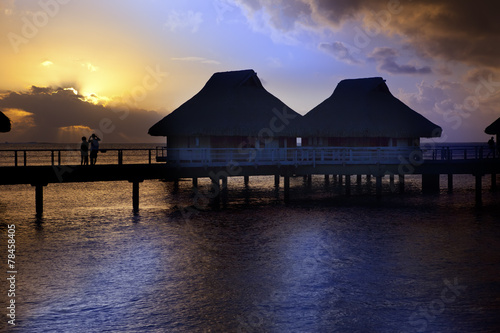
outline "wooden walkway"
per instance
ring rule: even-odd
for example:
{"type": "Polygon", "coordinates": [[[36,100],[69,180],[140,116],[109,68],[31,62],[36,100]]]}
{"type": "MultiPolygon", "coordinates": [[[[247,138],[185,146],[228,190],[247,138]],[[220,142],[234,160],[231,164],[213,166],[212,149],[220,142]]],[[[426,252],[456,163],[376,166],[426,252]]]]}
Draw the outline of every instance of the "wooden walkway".
{"type": "MultiPolygon", "coordinates": [[[[132,183],[133,211],[139,210],[139,184],[148,179],[163,179],[176,182],[181,178],[192,178],[195,187],[199,178],[211,178],[215,188],[227,188],[227,177],[243,176],[247,183],[249,176],[270,175],[275,177],[275,186],[280,187],[280,178],[283,178],[285,201],[288,197],[290,176],[298,176],[325,175],[325,181],[331,175],[345,177],[346,194],[349,194],[350,175],[366,175],[376,177],[377,196],[381,195],[382,178],[387,175],[399,177],[400,189],[404,191],[404,176],[410,174],[422,175],[423,192],[436,192],[440,189],[439,178],[441,174],[448,175],[448,188],[451,192],[453,185],[453,174],[472,174],[476,179],[476,201],[481,202],[482,177],[489,174],[491,178],[492,189],[496,189],[496,175],[500,173],[500,158],[487,155],[482,146],[465,148],[414,149],[386,148],[305,148],[283,149],[251,149],[247,151],[228,149],[209,150],[201,149],[171,150],[167,162],[157,163],[150,149],[144,162],[139,164],[126,164],[122,152],[117,151],[116,164],[85,166],[60,163],[65,160],[64,154],[75,150],[50,151],[50,158],[41,163],[49,165],[30,165],[26,161],[34,160],[33,164],[41,164],[40,159],[30,159],[29,154],[40,154],[42,151],[25,151],[13,154],[14,158],[10,162],[3,159],[3,165],[11,163],[11,166],[0,166],[0,185],[29,184],[35,187],[37,215],[43,213],[43,188],[52,183],[114,181],[128,181],[132,183]],[[23,163],[18,162],[21,155],[23,163]]],[[[160,149],[155,153],[159,160],[166,160],[165,150],[160,149]]]]}

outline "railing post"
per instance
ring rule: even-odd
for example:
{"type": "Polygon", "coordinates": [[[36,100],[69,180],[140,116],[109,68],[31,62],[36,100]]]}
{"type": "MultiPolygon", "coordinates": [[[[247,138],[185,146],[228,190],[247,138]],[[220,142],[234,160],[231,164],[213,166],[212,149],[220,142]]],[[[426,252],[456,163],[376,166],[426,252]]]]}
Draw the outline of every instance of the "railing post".
{"type": "Polygon", "coordinates": [[[148,151],[148,154],[149,164],[152,164],[152,153],[150,148],[148,151]]]}
{"type": "Polygon", "coordinates": [[[123,164],[123,154],[122,150],[118,150],[118,164],[121,165],[123,164]]]}
{"type": "Polygon", "coordinates": [[[60,167],[61,163],[61,152],[59,149],[58,154],[58,164],[60,167]]]}
{"type": "Polygon", "coordinates": [[[24,166],[27,166],[27,154],[26,150],[23,151],[24,155],[24,166]]]}
{"type": "Polygon", "coordinates": [[[18,150],[14,151],[15,165],[16,168],[18,165],[18,151],[16,151],[18,150]]]}
{"type": "Polygon", "coordinates": [[[55,151],[51,150],[51,165],[54,166],[54,160],[55,162],[54,157],[54,152],[55,151]]]}

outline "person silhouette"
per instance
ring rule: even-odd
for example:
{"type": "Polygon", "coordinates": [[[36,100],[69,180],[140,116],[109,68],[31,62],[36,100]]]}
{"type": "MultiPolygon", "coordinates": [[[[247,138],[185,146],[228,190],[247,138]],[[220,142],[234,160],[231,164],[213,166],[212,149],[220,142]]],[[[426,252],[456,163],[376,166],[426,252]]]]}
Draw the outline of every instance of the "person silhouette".
{"type": "Polygon", "coordinates": [[[88,156],[89,144],[85,136],[84,135],[81,139],[82,141],[80,146],[81,156],[81,165],[87,165],[89,164],[89,160],[88,156]]]}
{"type": "Polygon", "coordinates": [[[100,138],[99,138],[94,134],[93,133],[89,139],[90,147],[90,163],[91,165],[95,165],[97,160],[97,157],[99,149],[99,144],[100,138]]]}
{"type": "Polygon", "coordinates": [[[487,159],[490,155],[491,154],[493,154],[493,158],[495,157],[495,153],[496,147],[495,142],[493,137],[492,136],[488,142],[489,149],[489,153],[488,152],[487,159]]]}

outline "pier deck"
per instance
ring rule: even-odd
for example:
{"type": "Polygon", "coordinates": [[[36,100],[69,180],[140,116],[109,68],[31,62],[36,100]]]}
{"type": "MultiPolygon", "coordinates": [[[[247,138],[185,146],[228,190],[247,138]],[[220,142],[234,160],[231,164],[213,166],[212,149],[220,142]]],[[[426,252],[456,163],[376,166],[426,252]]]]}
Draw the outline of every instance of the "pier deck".
{"type": "Polygon", "coordinates": [[[36,209],[38,214],[43,213],[43,187],[51,183],[112,181],[130,181],[133,185],[133,208],[136,212],[139,207],[139,183],[148,179],[163,179],[169,181],[177,181],[181,178],[192,178],[194,187],[198,178],[211,178],[215,186],[219,187],[221,180],[224,188],[228,177],[243,176],[247,182],[249,176],[274,175],[279,187],[279,177],[284,177],[286,200],[290,176],[331,175],[349,176],[354,175],[369,175],[377,178],[377,196],[381,194],[381,179],[386,175],[399,175],[404,187],[404,176],[410,174],[422,174],[423,186],[432,191],[439,190],[439,175],[444,174],[449,176],[448,186],[450,190],[453,185],[453,174],[469,174],[476,177],[476,201],[481,202],[481,180],[484,175],[491,174],[492,189],[496,189],[496,175],[500,173],[500,157],[485,155],[482,147],[425,149],[375,148],[304,148],[287,149],[253,149],[245,151],[230,149],[187,149],[180,151],[172,151],[168,158],[163,150],[157,150],[157,156],[168,163],[155,163],[152,159],[150,149],[146,162],[138,164],[124,164],[123,152],[118,151],[116,164],[83,166],[71,164],[61,165],[61,155],[72,150],[50,151],[51,159],[43,165],[27,165],[27,155],[38,151],[24,151],[20,154],[16,152],[10,166],[0,166],[0,185],[29,184],[36,188],[36,209]],[[18,163],[18,155],[23,156],[24,163],[18,163]]]}

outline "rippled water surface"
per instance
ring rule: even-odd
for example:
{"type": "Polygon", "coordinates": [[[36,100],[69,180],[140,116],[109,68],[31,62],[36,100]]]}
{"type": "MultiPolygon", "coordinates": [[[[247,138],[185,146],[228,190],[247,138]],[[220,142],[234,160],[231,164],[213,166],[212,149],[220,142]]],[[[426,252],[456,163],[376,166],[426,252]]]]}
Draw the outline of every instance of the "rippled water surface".
{"type": "MultiPolygon", "coordinates": [[[[30,186],[2,186],[0,190],[0,230],[4,236],[8,224],[16,224],[17,256],[16,331],[24,332],[498,332],[500,327],[500,193],[491,193],[485,176],[483,204],[480,208],[474,204],[473,176],[456,176],[454,194],[421,195],[418,177],[407,177],[405,195],[392,192],[388,179],[384,184],[384,197],[378,202],[374,196],[374,184],[357,187],[353,176],[351,196],[347,198],[333,180],[326,188],[323,177],[317,176],[309,188],[302,178],[291,179],[291,202],[285,206],[282,193],[275,195],[272,177],[251,177],[249,187],[244,187],[242,178],[229,179],[228,202],[218,209],[209,203],[209,183],[201,179],[199,195],[192,194],[190,181],[181,181],[177,192],[171,183],[148,181],[140,184],[140,212],[134,215],[132,211],[132,185],[127,182],[72,184],[51,184],[45,188],[45,211],[42,219],[36,219],[34,211],[34,189],[30,186]]],[[[7,250],[2,236],[2,254],[7,250]]],[[[7,327],[4,313],[1,327],[7,327]]]]}

